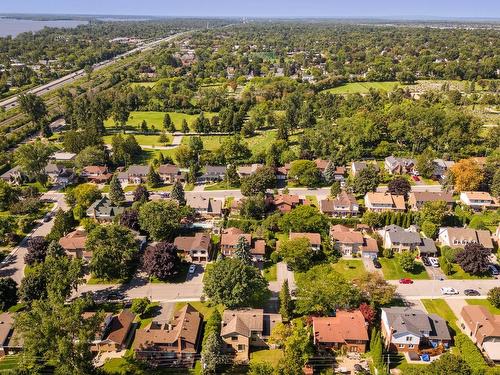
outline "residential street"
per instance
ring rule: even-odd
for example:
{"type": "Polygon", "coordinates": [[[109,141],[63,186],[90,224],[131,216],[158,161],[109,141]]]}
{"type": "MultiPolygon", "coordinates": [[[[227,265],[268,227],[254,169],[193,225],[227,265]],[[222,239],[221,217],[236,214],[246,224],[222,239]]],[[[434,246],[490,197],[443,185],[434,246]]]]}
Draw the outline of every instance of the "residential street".
{"type": "Polygon", "coordinates": [[[493,288],[500,285],[500,281],[497,279],[483,279],[479,280],[442,280],[414,280],[414,284],[399,284],[399,280],[391,280],[387,282],[397,286],[397,293],[403,297],[409,299],[421,299],[438,297],[448,299],[463,299],[464,297],[463,291],[466,289],[474,289],[480,292],[482,296],[466,298],[485,298],[488,291],[493,288]],[[442,296],[440,290],[441,287],[451,287],[459,291],[459,294],[455,296],[442,296]]]}

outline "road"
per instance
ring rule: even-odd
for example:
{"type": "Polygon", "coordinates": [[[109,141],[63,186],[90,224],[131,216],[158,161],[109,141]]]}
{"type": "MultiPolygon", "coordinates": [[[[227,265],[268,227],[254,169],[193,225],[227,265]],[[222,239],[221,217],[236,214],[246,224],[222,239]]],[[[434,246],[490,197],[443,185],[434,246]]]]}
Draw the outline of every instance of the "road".
{"type": "MultiPolygon", "coordinates": [[[[423,184],[419,185],[412,185],[410,189],[414,192],[441,192],[442,190],[442,186],[438,184],[436,185],[428,185],[423,184]]],[[[380,186],[376,188],[378,192],[383,192],[387,191],[387,186],[380,186]]]]}
{"type": "MultiPolygon", "coordinates": [[[[162,43],[167,42],[191,32],[190,31],[179,33],[148,43],[142,45],[124,53],[116,56],[114,58],[97,63],[92,66],[92,71],[97,71],[109,66],[125,57],[138,53],[150,50],[162,43]]],[[[86,74],[83,68],[75,72],[74,72],[48,83],[26,91],[24,94],[28,93],[32,93],[40,96],[46,94],[63,86],[73,82],[78,79],[83,77],[86,74]]],[[[0,107],[6,109],[11,109],[17,106],[19,95],[15,95],[0,102],[0,107]]]]}
{"type": "MultiPolygon", "coordinates": [[[[54,221],[53,219],[48,222],[43,222],[34,228],[20,243],[17,247],[13,249],[0,265],[0,277],[12,277],[19,285],[23,278],[25,265],[24,258],[27,252],[27,245],[30,238],[38,236],[46,236],[51,231],[54,221]]],[[[42,199],[50,199],[56,201],[52,210],[54,212],[60,208],[67,210],[68,208],[64,199],[64,194],[55,192],[48,192],[42,195],[42,199]]]]}
{"type": "Polygon", "coordinates": [[[491,289],[500,285],[500,281],[497,279],[483,279],[479,280],[414,280],[414,284],[399,284],[399,280],[392,280],[388,282],[397,286],[397,293],[406,299],[416,299],[435,298],[437,297],[447,299],[464,299],[464,289],[474,289],[480,292],[482,296],[465,298],[486,298],[487,292],[491,289]],[[454,296],[443,296],[440,291],[440,287],[451,287],[459,291],[459,294],[454,296]]]}

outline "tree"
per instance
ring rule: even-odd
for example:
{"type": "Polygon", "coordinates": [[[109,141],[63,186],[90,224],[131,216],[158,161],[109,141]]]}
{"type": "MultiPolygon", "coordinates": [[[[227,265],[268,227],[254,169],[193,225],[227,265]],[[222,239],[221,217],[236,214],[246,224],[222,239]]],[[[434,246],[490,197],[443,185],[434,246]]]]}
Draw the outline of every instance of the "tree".
{"type": "Polygon", "coordinates": [[[139,213],[137,209],[131,208],[127,209],[125,209],[120,216],[119,224],[123,226],[135,231],[139,231],[140,229],[139,217],[139,213]]]}
{"type": "Polygon", "coordinates": [[[411,190],[411,186],[407,179],[406,179],[402,177],[397,177],[395,178],[389,182],[388,186],[388,190],[391,194],[396,195],[403,195],[406,199],[408,195],[408,194],[411,190]]]}
{"type": "Polygon", "coordinates": [[[470,366],[459,356],[451,353],[452,352],[447,352],[442,355],[436,360],[431,362],[427,369],[426,373],[430,375],[469,375],[473,373],[470,366]]]}
{"type": "Polygon", "coordinates": [[[134,191],[133,197],[133,201],[136,202],[140,202],[141,204],[146,202],[149,201],[149,192],[145,186],[141,184],[139,184],[134,191]]]}
{"type": "Polygon", "coordinates": [[[240,215],[245,218],[254,219],[260,220],[264,216],[266,209],[265,199],[263,193],[260,193],[255,196],[244,198],[240,201],[240,215]]]}
{"type": "Polygon", "coordinates": [[[312,259],[314,255],[314,250],[311,249],[310,241],[306,238],[296,238],[298,239],[287,240],[281,241],[278,252],[287,264],[293,269],[300,272],[305,272],[311,267],[312,263],[312,259]]]}
{"type": "Polygon", "coordinates": [[[25,174],[31,179],[41,179],[45,172],[44,171],[48,163],[49,158],[53,151],[53,148],[39,140],[34,142],[26,143],[19,146],[14,153],[14,158],[16,163],[25,174]]]}
{"type": "Polygon", "coordinates": [[[366,273],[359,278],[354,280],[353,282],[359,289],[364,298],[376,307],[389,304],[393,299],[396,291],[396,287],[388,283],[382,276],[377,273],[366,273]]]}
{"type": "Polygon", "coordinates": [[[294,179],[299,182],[300,185],[312,187],[317,186],[321,183],[321,173],[314,162],[309,160],[297,160],[292,162],[288,175],[288,179],[294,179]]]}
{"type": "Polygon", "coordinates": [[[409,69],[405,69],[405,70],[398,72],[396,75],[397,80],[402,84],[409,85],[414,84],[416,81],[416,75],[409,69]]]}
{"type": "Polygon", "coordinates": [[[465,191],[474,191],[478,189],[480,185],[483,180],[484,176],[480,166],[472,159],[462,159],[449,168],[450,170],[454,184],[454,190],[458,192],[465,191]]]}
{"type": "Polygon", "coordinates": [[[372,165],[368,165],[368,166],[360,171],[358,175],[354,178],[353,183],[353,189],[356,194],[363,195],[370,191],[375,191],[378,186],[380,182],[380,178],[378,170],[372,165]]]}
{"type": "Polygon", "coordinates": [[[75,159],[75,165],[79,168],[83,168],[87,166],[102,166],[106,165],[108,158],[107,154],[105,150],[102,146],[88,146],[78,153],[75,159]]]}
{"type": "Polygon", "coordinates": [[[115,98],[112,105],[112,116],[116,124],[121,126],[124,127],[129,118],[130,112],[130,111],[126,102],[123,98],[115,98]]]}
{"type": "Polygon", "coordinates": [[[427,237],[435,239],[434,238],[436,237],[438,230],[438,226],[432,222],[430,221],[424,221],[422,224],[421,228],[423,232],[427,237]]]}
{"type": "Polygon", "coordinates": [[[470,274],[475,275],[480,275],[485,273],[488,271],[490,251],[484,248],[481,244],[475,243],[467,243],[462,251],[456,254],[456,261],[461,267],[464,271],[470,274]]]}
{"type": "Polygon", "coordinates": [[[240,186],[240,178],[237,172],[237,170],[236,165],[232,164],[227,167],[224,178],[224,180],[228,186],[229,187],[236,187],[240,186]]]}
{"type": "Polygon", "coordinates": [[[279,299],[280,305],[279,311],[284,321],[288,321],[292,318],[293,308],[293,302],[291,298],[289,287],[288,280],[285,280],[282,285],[279,295],[279,299]]]}
{"type": "Polygon", "coordinates": [[[39,236],[33,237],[29,240],[27,248],[27,253],[24,258],[25,263],[31,266],[37,263],[41,263],[44,261],[47,254],[48,243],[44,237],[39,236]]]}
{"type": "Polygon", "coordinates": [[[301,205],[293,209],[281,217],[278,224],[282,232],[315,232],[326,233],[329,226],[329,222],[327,218],[314,207],[305,205],[301,205]]]}
{"type": "Polygon", "coordinates": [[[114,279],[125,279],[129,277],[137,261],[137,257],[139,250],[138,244],[132,232],[128,228],[115,224],[105,226],[99,225],[88,234],[85,246],[86,250],[92,252],[92,257],[89,265],[91,271],[95,277],[109,280],[114,279]]]}
{"type": "Polygon", "coordinates": [[[258,362],[252,361],[249,368],[248,375],[273,375],[275,372],[272,364],[268,362],[258,362]]]}
{"type": "Polygon", "coordinates": [[[226,258],[215,263],[213,267],[207,271],[203,280],[204,286],[204,293],[216,304],[222,303],[228,308],[232,308],[244,306],[250,306],[261,301],[267,296],[268,292],[267,288],[268,284],[258,269],[252,266],[245,264],[242,260],[233,258],[226,258]]]}
{"type": "Polygon", "coordinates": [[[156,188],[160,186],[161,186],[162,181],[160,176],[156,170],[152,167],[151,167],[147,176],[147,180],[148,184],[151,188],[156,188]]]}
{"type": "Polygon", "coordinates": [[[145,313],[148,307],[151,302],[150,301],[147,297],[142,297],[144,298],[138,298],[133,300],[131,308],[131,311],[136,314],[141,315],[145,313]]]}
{"type": "Polygon", "coordinates": [[[406,272],[410,272],[410,273],[414,271],[416,266],[415,260],[415,256],[412,252],[408,251],[403,251],[399,256],[398,262],[402,269],[406,272]]]}
{"type": "Polygon", "coordinates": [[[440,200],[438,201],[433,201],[425,202],[423,206],[421,207],[419,215],[422,222],[428,221],[438,226],[442,225],[448,211],[448,204],[444,201],[440,200]]]}
{"type": "Polygon", "coordinates": [[[340,274],[332,269],[331,265],[325,264],[312,267],[305,273],[300,275],[297,279],[297,290],[296,311],[300,314],[315,314],[328,315],[338,309],[347,308],[353,308],[358,306],[361,297],[358,289],[349,282],[340,274]]]}
{"type": "Polygon", "coordinates": [[[421,176],[425,177],[426,178],[431,178],[434,174],[435,170],[434,159],[434,155],[430,150],[426,150],[426,151],[419,155],[416,159],[416,168],[421,176]]]}
{"type": "Polygon", "coordinates": [[[30,304],[34,300],[46,298],[46,276],[43,272],[43,264],[40,263],[31,268],[29,273],[25,275],[21,282],[19,290],[19,297],[22,302],[30,304]]]}
{"type": "Polygon", "coordinates": [[[143,119],[140,126],[141,131],[145,133],[148,131],[148,126],[146,120],[143,119]]]}
{"type": "Polygon", "coordinates": [[[3,180],[0,180],[0,210],[4,211],[8,209],[11,205],[19,201],[19,190],[10,185],[9,183],[3,180]]]}
{"type": "Polygon", "coordinates": [[[112,203],[117,206],[121,205],[125,200],[125,195],[117,174],[114,174],[111,180],[110,184],[109,193],[109,197],[112,203]]]}
{"type": "Polygon", "coordinates": [[[280,361],[278,365],[278,374],[289,375],[302,374],[305,365],[314,352],[310,335],[309,329],[301,320],[297,319],[292,322],[292,329],[289,335],[284,342],[284,356],[280,361]]]}
{"type": "Polygon", "coordinates": [[[500,287],[495,287],[491,289],[490,289],[488,293],[488,300],[491,304],[497,308],[500,308],[500,287]]]}
{"type": "Polygon", "coordinates": [[[32,93],[24,94],[19,96],[19,103],[21,111],[25,113],[35,125],[41,125],[41,121],[47,114],[47,108],[42,98],[32,93]]]}
{"type": "Polygon", "coordinates": [[[174,184],[172,190],[171,195],[170,195],[173,200],[177,201],[180,206],[181,204],[181,206],[186,204],[185,194],[184,189],[181,182],[178,179],[174,184]]]}
{"type": "Polygon", "coordinates": [[[323,176],[325,180],[328,184],[332,184],[335,183],[335,178],[336,168],[335,163],[331,160],[330,160],[327,165],[323,173],[323,176]]]}
{"type": "Polygon", "coordinates": [[[151,277],[155,277],[161,280],[166,280],[178,274],[180,269],[181,261],[178,255],[178,250],[176,246],[171,243],[164,242],[160,242],[153,245],[149,246],[144,253],[142,262],[144,270],[151,277]]]}
{"type": "Polygon", "coordinates": [[[54,240],[58,241],[62,237],[66,235],[73,229],[74,221],[73,215],[71,211],[66,212],[59,208],[55,215],[54,222],[53,226],[51,231],[47,237],[48,240],[54,240]]]}
{"type": "Polygon", "coordinates": [[[370,305],[366,303],[362,303],[359,307],[359,309],[363,316],[366,322],[371,326],[374,324],[377,314],[376,310],[370,305]]]}
{"type": "Polygon", "coordinates": [[[370,348],[371,356],[373,360],[373,364],[376,369],[381,373],[385,373],[385,366],[383,356],[383,345],[381,336],[379,332],[374,326],[371,333],[370,348]]]}
{"type": "Polygon", "coordinates": [[[85,209],[91,206],[94,202],[102,197],[101,192],[98,187],[94,184],[86,183],[88,184],[81,184],[77,186],[73,189],[67,191],[65,199],[68,204],[73,207],[77,205],[85,209]]]}
{"type": "Polygon", "coordinates": [[[203,365],[203,374],[216,374],[219,366],[227,363],[227,357],[224,353],[224,343],[220,334],[221,328],[221,317],[219,312],[216,308],[208,320],[205,327],[205,331],[202,344],[201,360],[203,365]]]}
{"type": "Polygon", "coordinates": [[[330,191],[330,196],[333,197],[337,197],[341,192],[341,185],[339,181],[334,181],[331,186],[330,191]]]}
{"type": "Polygon", "coordinates": [[[245,237],[241,236],[238,240],[235,250],[234,255],[237,259],[239,259],[244,263],[248,265],[252,265],[252,256],[250,250],[250,245],[246,239],[245,237]]]}
{"type": "Polygon", "coordinates": [[[494,174],[492,182],[490,186],[490,188],[491,192],[494,197],[500,197],[500,169],[497,169],[495,173],[494,174]]]}
{"type": "Polygon", "coordinates": [[[8,277],[2,277],[0,280],[0,311],[7,311],[10,307],[16,305],[18,300],[17,289],[17,284],[12,278],[8,277]]]}
{"type": "Polygon", "coordinates": [[[165,113],[163,120],[163,126],[165,130],[173,133],[174,131],[175,133],[175,126],[172,121],[170,115],[167,113],[165,113]]]}
{"type": "Polygon", "coordinates": [[[273,168],[267,167],[265,166],[260,168],[254,173],[252,175],[241,178],[241,191],[244,196],[251,196],[256,195],[259,193],[265,193],[267,189],[275,187],[276,183],[276,178],[275,173],[273,168]]]}
{"type": "Polygon", "coordinates": [[[381,226],[381,218],[379,214],[375,212],[371,211],[365,211],[362,217],[362,222],[367,225],[371,227],[372,229],[376,227],[381,226]]]}
{"type": "Polygon", "coordinates": [[[169,201],[151,201],[153,202],[148,202],[142,205],[139,210],[139,221],[141,229],[149,233],[152,239],[156,241],[165,241],[171,239],[180,225],[181,216],[179,207],[175,202],[169,201]]]}
{"type": "Polygon", "coordinates": [[[187,119],[183,119],[182,121],[181,130],[185,134],[190,132],[190,129],[186,120],[187,119]]]}
{"type": "Polygon", "coordinates": [[[47,247],[46,256],[49,256],[55,258],[66,256],[66,253],[64,249],[59,243],[58,241],[51,241],[47,247]]]}

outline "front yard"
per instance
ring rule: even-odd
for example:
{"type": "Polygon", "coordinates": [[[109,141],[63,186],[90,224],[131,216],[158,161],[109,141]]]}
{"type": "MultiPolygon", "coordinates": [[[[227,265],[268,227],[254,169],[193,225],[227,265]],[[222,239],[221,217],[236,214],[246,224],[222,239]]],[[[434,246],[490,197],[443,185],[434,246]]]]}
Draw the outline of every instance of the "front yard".
{"type": "Polygon", "coordinates": [[[466,299],[466,302],[470,305],[477,305],[484,306],[493,314],[495,314],[500,315],[500,308],[498,308],[494,306],[486,299],[466,299]]]}
{"type": "Polygon", "coordinates": [[[383,257],[379,258],[379,260],[382,266],[382,269],[385,279],[390,280],[398,280],[402,278],[408,278],[420,280],[425,280],[430,279],[424,267],[421,263],[417,262],[416,264],[415,271],[411,273],[403,270],[400,265],[398,260],[398,256],[396,255],[392,258],[387,258],[383,257]]]}
{"type": "Polygon", "coordinates": [[[343,275],[346,279],[350,280],[357,279],[361,277],[366,274],[366,270],[364,266],[363,261],[359,259],[340,259],[338,262],[333,264],[332,266],[335,271],[343,275]]]}
{"type": "Polygon", "coordinates": [[[263,275],[266,280],[270,282],[272,281],[276,281],[277,279],[277,266],[275,263],[267,262],[264,265],[263,271],[263,275]]]}
{"type": "Polygon", "coordinates": [[[447,276],[448,279],[465,280],[486,279],[491,279],[491,276],[487,275],[482,276],[472,275],[466,272],[457,264],[452,264],[452,274],[447,276]]]}

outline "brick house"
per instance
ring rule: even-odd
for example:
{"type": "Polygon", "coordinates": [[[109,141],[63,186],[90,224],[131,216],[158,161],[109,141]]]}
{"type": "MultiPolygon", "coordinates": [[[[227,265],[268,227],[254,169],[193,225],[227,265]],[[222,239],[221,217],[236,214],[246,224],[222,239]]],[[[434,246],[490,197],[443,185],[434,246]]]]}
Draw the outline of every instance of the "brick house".
{"type": "Polygon", "coordinates": [[[240,238],[244,238],[250,247],[250,252],[252,256],[254,261],[263,261],[265,253],[265,241],[261,239],[254,239],[251,234],[244,233],[244,232],[237,228],[231,227],[233,228],[228,228],[222,231],[220,244],[221,248],[221,252],[224,256],[229,257],[233,256],[239,242],[240,238]]]}
{"type": "Polygon", "coordinates": [[[368,192],[365,196],[364,200],[366,208],[371,211],[378,212],[390,211],[397,212],[405,212],[405,200],[403,195],[393,195],[387,192],[368,192]]]}
{"type": "Polygon", "coordinates": [[[376,240],[370,237],[366,237],[360,232],[341,225],[333,225],[330,229],[330,238],[334,246],[343,256],[350,257],[359,255],[366,258],[377,258],[378,254],[378,245],[376,240]]]}
{"type": "MultiPolygon", "coordinates": [[[[135,318],[135,314],[128,310],[122,310],[119,314],[113,315],[110,313],[106,314],[104,321],[91,344],[91,350],[94,352],[111,352],[120,351],[126,348],[128,340],[134,325],[133,324],[135,318]]],[[[87,319],[97,313],[93,312],[87,312],[83,314],[83,318],[87,319]]]]}
{"type": "Polygon", "coordinates": [[[163,164],[158,167],[158,173],[163,183],[168,184],[172,184],[178,180],[184,180],[184,178],[180,170],[176,165],[170,164],[163,164]]]}
{"type": "Polygon", "coordinates": [[[353,195],[344,191],[340,192],[335,199],[331,200],[326,199],[319,202],[319,207],[321,212],[327,215],[334,217],[346,217],[357,216],[359,213],[359,205],[353,195]]]}
{"type": "Polygon", "coordinates": [[[181,253],[183,257],[187,260],[191,262],[198,263],[203,263],[208,261],[210,257],[211,245],[211,238],[209,234],[205,233],[196,233],[195,236],[185,237],[180,236],[175,238],[174,244],[181,253]]]}

